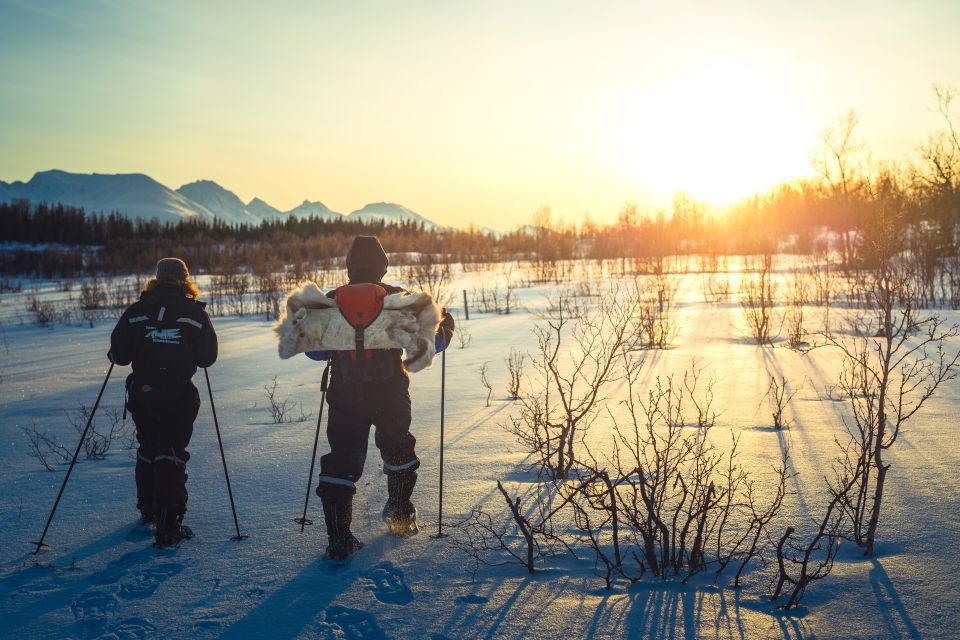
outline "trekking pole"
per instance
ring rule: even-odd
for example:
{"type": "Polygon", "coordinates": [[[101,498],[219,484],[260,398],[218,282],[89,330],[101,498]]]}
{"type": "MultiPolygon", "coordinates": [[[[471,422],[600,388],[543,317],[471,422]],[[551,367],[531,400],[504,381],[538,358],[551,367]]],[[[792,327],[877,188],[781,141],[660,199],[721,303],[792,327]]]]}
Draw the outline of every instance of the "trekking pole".
{"type": "Polygon", "coordinates": [[[313,474],[314,470],[319,437],[328,382],[328,374],[330,366],[329,360],[322,374],[321,383],[321,403],[319,411],[315,438],[308,477],[308,481],[303,512],[302,517],[293,520],[302,526],[300,530],[302,533],[306,524],[315,524],[312,520],[307,518],[307,513],[313,474]]]}
{"type": "Polygon", "coordinates": [[[440,414],[440,452],[439,463],[440,467],[439,474],[439,497],[438,520],[438,531],[435,537],[439,538],[448,536],[442,530],[443,497],[444,457],[444,426],[445,404],[445,369],[446,347],[441,355],[441,391],[440,414]]]}
{"type": "Polygon", "coordinates": [[[42,547],[49,547],[44,544],[44,540],[73,469],[78,457],[79,451],[85,440],[88,432],[91,426],[106,386],[115,365],[112,361],[101,387],[82,434],[79,442],[76,448],[71,462],[43,531],[39,541],[32,542],[30,543],[38,545],[33,553],[35,556],[42,547]]]}
{"type": "Polygon", "coordinates": [[[249,537],[240,533],[239,525],[233,497],[220,431],[212,391],[208,370],[205,366],[204,368],[205,377],[217,436],[229,497],[237,534],[231,540],[241,541],[249,537]]]}

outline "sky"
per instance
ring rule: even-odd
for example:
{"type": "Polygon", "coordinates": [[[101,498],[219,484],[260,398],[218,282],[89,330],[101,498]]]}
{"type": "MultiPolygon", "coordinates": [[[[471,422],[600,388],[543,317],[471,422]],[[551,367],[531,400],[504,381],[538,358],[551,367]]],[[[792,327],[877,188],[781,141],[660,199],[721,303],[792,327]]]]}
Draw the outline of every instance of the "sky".
{"type": "Polygon", "coordinates": [[[960,87],[960,2],[730,0],[723,2],[435,1],[178,2],[0,0],[0,181],[28,180],[35,172],[54,168],[85,173],[146,173],[173,189],[198,179],[212,179],[247,201],[256,196],[285,211],[310,198],[346,214],[370,202],[397,202],[442,224],[508,229],[529,220],[539,207],[550,206],[556,219],[610,221],[627,202],[653,208],[668,206],[677,190],[718,206],[810,172],[810,154],[821,128],[852,108],[860,115],[859,135],[875,158],[905,161],[941,124],[931,89],[933,82],[960,87]]]}

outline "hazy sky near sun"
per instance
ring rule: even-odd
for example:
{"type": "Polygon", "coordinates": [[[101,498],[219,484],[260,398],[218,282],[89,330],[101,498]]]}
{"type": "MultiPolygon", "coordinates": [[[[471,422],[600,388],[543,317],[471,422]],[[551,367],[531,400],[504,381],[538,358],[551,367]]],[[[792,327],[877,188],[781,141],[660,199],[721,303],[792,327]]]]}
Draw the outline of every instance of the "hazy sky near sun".
{"type": "Polygon", "coordinates": [[[666,204],[677,189],[719,204],[810,171],[809,154],[821,126],[852,107],[861,117],[859,132],[876,158],[907,159],[940,125],[930,90],[933,82],[960,86],[960,1],[849,1],[601,2],[488,0],[419,2],[317,1],[271,3],[0,0],[0,180],[27,180],[39,169],[110,173],[144,172],[173,188],[200,178],[212,179],[249,201],[255,195],[284,210],[308,197],[345,213],[373,201],[396,201],[440,223],[512,228],[545,204],[569,221],[587,213],[606,221],[626,202],[666,204]]]}

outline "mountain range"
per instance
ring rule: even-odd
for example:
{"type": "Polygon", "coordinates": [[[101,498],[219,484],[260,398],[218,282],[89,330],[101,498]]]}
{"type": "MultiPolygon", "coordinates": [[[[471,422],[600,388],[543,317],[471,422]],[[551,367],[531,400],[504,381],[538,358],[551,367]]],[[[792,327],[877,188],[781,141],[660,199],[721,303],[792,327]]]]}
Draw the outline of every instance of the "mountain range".
{"type": "Polygon", "coordinates": [[[288,211],[282,211],[256,197],[246,204],[234,193],[210,180],[199,180],[173,190],[144,174],[84,174],[52,170],[37,173],[28,181],[0,182],[0,202],[22,198],[35,202],[59,203],[80,207],[91,213],[108,213],[117,211],[132,219],[157,219],[162,222],[175,222],[189,219],[220,220],[228,224],[244,223],[257,225],[264,220],[317,217],[323,219],[353,221],[420,222],[427,228],[439,228],[436,224],[402,205],[391,203],[372,203],[348,214],[336,213],[320,202],[306,200],[298,206],[288,211]]]}

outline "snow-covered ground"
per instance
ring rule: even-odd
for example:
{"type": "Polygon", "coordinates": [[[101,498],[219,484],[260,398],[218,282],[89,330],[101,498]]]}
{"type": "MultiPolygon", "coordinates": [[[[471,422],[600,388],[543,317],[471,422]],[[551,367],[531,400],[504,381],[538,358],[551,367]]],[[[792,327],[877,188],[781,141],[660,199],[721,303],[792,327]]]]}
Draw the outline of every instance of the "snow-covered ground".
{"type": "MultiPolygon", "coordinates": [[[[48,472],[30,455],[22,426],[47,432],[72,450],[78,437],[65,414],[93,402],[107,369],[106,351],[113,321],[47,328],[26,323],[23,294],[0,294],[0,571],[0,636],[7,638],[351,638],[943,638],[960,637],[955,581],[960,565],[960,449],[955,445],[960,383],[949,381],[900,437],[890,454],[890,485],[881,520],[879,554],[871,560],[845,544],[833,574],[810,588],[801,609],[789,614],[774,612],[766,597],[769,570],[754,568],[739,591],[725,583],[619,582],[607,591],[589,559],[558,558],[530,577],[521,566],[477,567],[446,539],[436,539],[441,366],[412,376],[413,428],[422,465],[415,495],[424,532],[403,541],[386,535],[379,516],[387,492],[373,440],[355,505],[354,530],[367,544],[348,565],[336,569],[320,559],[325,540],[318,498],[311,497],[311,515],[317,523],[302,533],[293,521],[302,508],[319,401],[320,366],[306,358],[279,361],[271,321],[247,318],[215,319],[222,354],[210,372],[242,532],[250,538],[237,543],[203,375],[195,378],[204,400],[190,447],[188,516],[196,537],[174,550],[156,550],[137,528],[132,453],[116,442],[104,460],[79,460],[47,537],[52,550],[31,554],[64,476],[66,464],[48,472]],[[290,398],[305,420],[272,425],[263,386],[277,377],[279,398],[290,398]]],[[[806,526],[821,510],[846,404],[826,399],[823,391],[836,382],[838,359],[829,349],[802,355],[787,348],[759,348],[751,341],[736,299],[709,305],[702,300],[702,274],[678,275],[678,334],[669,350],[648,353],[642,383],[689,368],[693,359],[716,379],[717,436],[730,429],[740,435],[744,463],[762,475],[789,439],[798,476],[773,536],[791,522],[806,526]],[[788,408],[789,432],[773,432],[764,399],[770,374],[782,375],[800,390],[788,408]]],[[[501,425],[516,405],[504,398],[510,347],[533,350],[534,309],[557,287],[544,285],[516,290],[521,307],[508,315],[472,313],[469,321],[457,318],[472,336],[467,348],[450,347],[447,355],[444,523],[452,523],[476,506],[501,515],[505,508],[494,483],[500,478],[513,490],[529,481],[519,471],[525,454],[501,425]],[[486,361],[495,390],[489,407],[477,370],[486,361]]],[[[107,387],[101,411],[122,408],[124,368],[116,369],[107,387]]],[[[494,273],[458,275],[455,291],[495,278],[494,273]]],[[[47,282],[38,291],[56,298],[56,287],[47,282]]]]}

